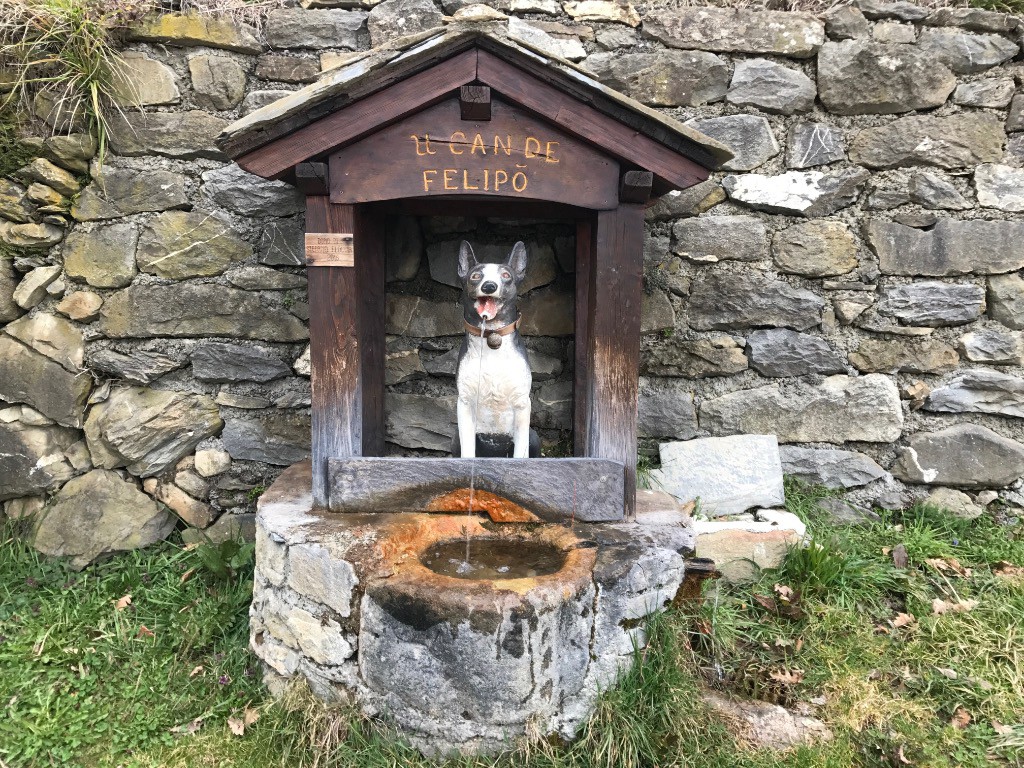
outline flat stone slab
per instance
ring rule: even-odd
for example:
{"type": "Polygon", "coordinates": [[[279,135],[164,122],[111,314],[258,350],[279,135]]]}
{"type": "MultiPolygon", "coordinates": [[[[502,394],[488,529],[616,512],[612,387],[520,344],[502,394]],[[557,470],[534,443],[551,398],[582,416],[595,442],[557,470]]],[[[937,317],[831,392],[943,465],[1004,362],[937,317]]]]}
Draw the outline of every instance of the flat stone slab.
{"type": "Polygon", "coordinates": [[[711,517],[738,514],[755,507],[770,507],[784,502],[783,474],[776,435],[736,435],[725,437],[715,437],[660,444],[659,449],[662,468],[651,473],[660,487],[683,502],[698,501],[700,512],[711,517]]]}
{"type": "Polygon", "coordinates": [[[480,458],[476,459],[390,458],[359,457],[328,460],[329,507],[332,511],[353,512],[467,511],[471,483],[479,497],[474,499],[473,509],[491,512],[494,519],[523,522],[538,518],[550,522],[565,522],[573,519],[583,522],[622,521],[624,514],[624,464],[610,460],[587,458],[530,459],[480,458]],[[492,513],[491,504],[500,507],[492,513]]]}

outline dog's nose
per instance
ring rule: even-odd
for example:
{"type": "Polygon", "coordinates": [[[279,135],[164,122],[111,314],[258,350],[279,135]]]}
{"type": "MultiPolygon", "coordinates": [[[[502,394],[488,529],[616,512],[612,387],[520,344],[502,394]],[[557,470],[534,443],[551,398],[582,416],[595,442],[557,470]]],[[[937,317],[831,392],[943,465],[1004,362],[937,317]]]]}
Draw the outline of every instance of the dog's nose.
{"type": "Polygon", "coordinates": [[[485,294],[492,294],[496,292],[498,288],[497,283],[488,281],[482,284],[481,287],[481,292],[485,294]]]}

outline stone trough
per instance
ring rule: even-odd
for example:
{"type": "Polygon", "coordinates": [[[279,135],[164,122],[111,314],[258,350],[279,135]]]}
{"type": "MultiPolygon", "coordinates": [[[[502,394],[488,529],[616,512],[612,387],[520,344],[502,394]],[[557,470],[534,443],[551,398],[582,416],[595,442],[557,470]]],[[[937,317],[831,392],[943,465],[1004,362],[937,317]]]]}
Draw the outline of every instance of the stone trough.
{"type": "Polygon", "coordinates": [[[368,716],[381,716],[399,727],[412,744],[430,754],[491,752],[530,732],[570,739],[591,713],[598,697],[632,664],[635,650],[646,645],[642,619],[666,607],[680,591],[694,540],[688,516],[662,495],[639,492],[637,518],[628,522],[592,524],[496,523],[483,515],[400,512],[360,514],[313,509],[309,462],[289,468],[261,498],[257,521],[257,567],[251,617],[251,647],[265,664],[267,684],[278,691],[291,679],[305,678],[316,695],[328,701],[354,700],[368,716]],[[553,555],[546,569],[513,573],[514,578],[473,579],[437,572],[445,568],[427,565],[438,545],[461,546],[468,536],[470,548],[499,545],[520,553],[537,546],[553,555]]]}

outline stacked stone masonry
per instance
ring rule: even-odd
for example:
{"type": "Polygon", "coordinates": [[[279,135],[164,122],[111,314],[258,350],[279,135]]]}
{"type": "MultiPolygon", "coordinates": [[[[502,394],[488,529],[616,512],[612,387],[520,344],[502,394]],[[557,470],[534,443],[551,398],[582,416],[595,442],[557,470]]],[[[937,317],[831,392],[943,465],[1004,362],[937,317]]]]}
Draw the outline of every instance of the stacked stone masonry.
{"type": "MultiPolygon", "coordinates": [[[[737,157],[704,184],[658,200],[647,213],[640,425],[643,452],[654,454],[658,442],[743,433],[776,434],[782,445],[816,449],[827,466],[870,460],[886,471],[854,485],[860,501],[900,505],[939,486],[997,490],[1006,503],[1024,505],[1019,490],[1024,469],[1024,95],[1023,20],[998,13],[862,0],[823,15],[605,0],[449,0],[315,1],[270,11],[262,32],[217,19],[164,16],[139,24],[125,46],[125,101],[143,104],[116,116],[102,168],[93,142],[41,97],[35,105],[59,130],[52,138],[28,140],[38,157],[0,182],[0,502],[9,518],[52,506],[36,540],[41,549],[85,561],[164,536],[177,515],[193,528],[227,532],[251,524],[252,499],[286,466],[309,454],[308,313],[302,252],[303,200],[290,186],[249,176],[227,162],[212,140],[231,121],[298,88],[359,50],[457,19],[507,24],[512,35],[588,70],[607,84],[734,147],[737,157]],[[64,541],[64,522],[85,518],[97,536],[64,541]],[[134,520],[132,539],[104,540],[100,528],[118,531],[134,520]],[[111,519],[92,521],[97,498],[111,519]]],[[[522,310],[535,381],[534,422],[551,452],[567,452],[571,435],[573,233],[564,222],[400,218],[389,225],[387,321],[388,440],[392,453],[441,455],[454,429],[454,366],[460,330],[452,263],[458,241],[467,237],[492,259],[525,231],[532,263],[522,310]]]]}

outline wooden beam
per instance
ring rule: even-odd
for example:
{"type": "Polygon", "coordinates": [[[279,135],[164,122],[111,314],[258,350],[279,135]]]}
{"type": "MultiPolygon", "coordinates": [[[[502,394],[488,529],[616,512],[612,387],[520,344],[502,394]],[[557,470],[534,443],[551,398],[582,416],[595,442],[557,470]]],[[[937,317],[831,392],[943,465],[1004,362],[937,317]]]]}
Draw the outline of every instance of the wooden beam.
{"type": "Polygon", "coordinates": [[[491,90],[488,86],[471,85],[461,86],[460,96],[461,119],[468,121],[489,121],[491,117],[491,90]]]}
{"type": "Polygon", "coordinates": [[[578,220],[576,228],[574,327],[574,348],[573,431],[574,455],[580,457],[587,456],[587,431],[593,394],[590,385],[590,359],[591,297],[593,272],[593,242],[594,216],[578,220]]]}
{"type": "Polygon", "coordinates": [[[385,416],[384,407],[385,385],[385,331],[386,233],[384,216],[364,205],[357,207],[355,219],[356,249],[356,276],[359,306],[359,318],[362,408],[362,433],[361,456],[383,456],[385,451],[385,416]]]}
{"type": "Polygon", "coordinates": [[[297,189],[307,196],[316,196],[329,195],[329,189],[328,168],[326,163],[318,162],[310,162],[306,163],[299,163],[295,168],[295,185],[297,189]]]}
{"type": "Polygon", "coordinates": [[[590,397],[585,429],[585,455],[621,461],[626,468],[625,507],[627,516],[632,516],[635,510],[640,334],[644,221],[643,205],[622,204],[616,210],[597,212],[592,264],[590,272],[589,325],[586,342],[590,397]]]}
{"type": "Polygon", "coordinates": [[[266,178],[277,178],[287,173],[294,166],[322,155],[345,144],[356,140],[443,99],[459,88],[475,79],[477,50],[469,50],[349,105],[287,135],[237,158],[237,164],[251,173],[266,178]]]}
{"type": "Polygon", "coordinates": [[[620,184],[619,199],[620,203],[646,204],[650,199],[653,183],[653,174],[648,171],[631,170],[624,173],[620,184]]]}
{"type": "MultiPolygon", "coordinates": [[[[310,326],[312,408],[312,463],[313,499],[315,507],[326,507],[328,503],[327,459],[361,455],[363,422],[362,405],[362,386],[358,314],[359,287],[357,283],[357,269],[350,267],[307,267],[308,296],[311,309],[310,326]]],[[[330,233],[355,232],[355,206],[331,205],[327,196],[309,196],[306,208],[306,233],[326,232],[330,233]]]]}
{"type": "Polygon", "coordinates": [[[650,171],[676,188],[682,189],[706,180],[711,173],[704,167],[673,150],[570,96],[544,81],[513,66],[487,51],[479,50],[477,80],[493,88],[505,98],[558,125],[570,133],[588,141],[617,157],[639,167],[650,171]]]}

